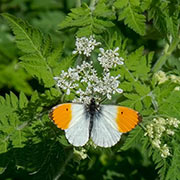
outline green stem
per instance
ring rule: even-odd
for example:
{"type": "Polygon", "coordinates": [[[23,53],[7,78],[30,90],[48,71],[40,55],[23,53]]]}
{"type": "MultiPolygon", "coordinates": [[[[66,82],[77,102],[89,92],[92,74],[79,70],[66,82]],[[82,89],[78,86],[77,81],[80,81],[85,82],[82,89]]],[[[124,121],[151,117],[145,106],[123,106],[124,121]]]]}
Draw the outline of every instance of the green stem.
{"type": "Polygon", "coordinates": [[[89,6],[92,11],[93,11],[95,7],[96,1],[99,1],[97,0],[91,0],[90,2],[90,6],[89,6]]]}
{"type": "Polygon", "coordinates": [[[165,63],[168,58],[176,48],[178,44],[180,41],[180,36],[177,37],[179,38],[174,39],[174,40],[170,45],[169,47],[168,43],[165,47],[163,54],[157,61],[153,67],[152,70],[154,73],[160,70],[160,69],[165,63]]]}
{"type": "Polygon", "coordinates": [[[81,7],[81,0],[76,0],[76,7],[81,7]]]}

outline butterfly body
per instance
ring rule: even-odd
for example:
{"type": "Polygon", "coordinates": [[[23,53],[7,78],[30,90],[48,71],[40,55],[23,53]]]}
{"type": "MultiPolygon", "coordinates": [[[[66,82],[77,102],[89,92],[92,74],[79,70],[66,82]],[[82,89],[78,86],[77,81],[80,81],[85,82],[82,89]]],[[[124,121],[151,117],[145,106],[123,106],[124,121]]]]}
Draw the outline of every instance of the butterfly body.
{"type": "Polygon", "coordinates": [[[65,130],[65,135],[69,142],[70,143],[75,146],[84,146],[88,141],[91,138],[95,144],[101,147],[110,147],[116,144],[120,140],[122,133],[128,132],[132,129],[141,121],[141,117],[140,117],[138,112],[126,107],[121,106],[109,105],[97,105],[93,98],[90,104],[88,105],[72,103],[67,103],[58,105],[53,108],[50,114],[50,118],[54,121],[58,128],[65,130]]]}

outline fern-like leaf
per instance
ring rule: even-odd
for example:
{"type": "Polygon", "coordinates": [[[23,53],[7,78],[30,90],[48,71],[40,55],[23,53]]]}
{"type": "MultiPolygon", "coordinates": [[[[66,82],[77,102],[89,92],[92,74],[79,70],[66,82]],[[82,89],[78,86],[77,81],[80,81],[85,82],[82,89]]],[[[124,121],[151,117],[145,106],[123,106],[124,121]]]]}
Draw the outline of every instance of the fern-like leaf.
{"type": "Polygon", "coordinates": [[[124,151],[134,146],[141,141],[141,139],[143,136],[143,132],[142,128],[140,128],[139,126],[137,127],[129,133],[129,134],[126,140],[121,149],[122,150],[124,151]]]}
{"type": "Polygon", "coordinates": [[[9,143],[11,142],[14,148],[15,147],[24,147],[23,142],[26,141],[26,137],[24,136],[24,132],[22,131],[23,127],[27,125],[27,123],[25,122],[21,122],[17,113],[15,112],[20,108],[24,108],[27,104],[28,101],[26,97],[22,92],[20,95],[20,99],[17,98],[16,95],[11,92],[10,95],[6,95],[6,98],[0,97],[0,125],[1,123],[0,130],[1,138],[0,149],[0,153],[5,152],[8,150],[9,143]]]}
{"type": "Polygon", "coordinates": [[[47,55],[49,52],[49,41],[43,37],[42,33],[38,30],[34,28],[27,23],[22,20],[15,17],[9,14],[5,13],[1,15],[6,19],[7,19],[16,37],[16,42],[18,47],[24,54],[20,59],[22,60],[21,64],[32,76],[36,76],[40,81],[42,80],[46,87],[50,87],[54,84],[53,75],[53,71],[51,65],[48,64],[47,59],[47,55]]]}
{"type": "Polygon", "coordinates": [[[129,27],[139,34],[141,35],[145,35],[145,21],[146,21],[145,17],[142,13],[140,8],[139,7],[139,0],[133,0],[135,1],[127,0],[117,0],[114,4],[117,9],[120,9],[119,14],[119,21],[124,20],[124,23],[129,27]]]}
{"type": "Polygon", "coordinates": [[[106,1],[104,0],[100,0],[93,11],[85,4],[82,5],[82,7],[71,9],[71,13],[69,13],[65,20],[60,24],[60,29],[72,28],[76,27],[77,29],[78,27],[77,36],[88,36],[94,34],[99,34],[104,32],[108,28],[114,26],[114,25],[112,22],[113,19],[115,19],[115,16],[113,11],[104,3],[106,1]],[[105,19],[106,17],[106,21],[105,19]]]}
{"type": "Polygon", "coordinates": [[[176,138],[174,139],[172,143],[173,145],[173,152],[174,150],[172,157],[171,164],[167,172],[167,175],[165,180],[175,180],[180,179],[180,172],[179,174],[180,168],[180,149],[179,145],[176,144],[179,144],[180,140],[179,142],[180,135],[179,132],[180,132],[179,130],[176,134],[176,138]]]}

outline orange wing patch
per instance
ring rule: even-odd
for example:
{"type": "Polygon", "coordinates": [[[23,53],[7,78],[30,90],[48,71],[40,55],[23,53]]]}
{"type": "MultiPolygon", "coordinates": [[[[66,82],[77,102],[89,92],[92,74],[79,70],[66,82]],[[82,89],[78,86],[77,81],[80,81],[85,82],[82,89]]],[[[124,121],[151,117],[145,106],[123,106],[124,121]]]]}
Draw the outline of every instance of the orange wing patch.
{"type": "Polygon", "coordinates": [[[54,122],[56,124],[58,128],[60,128],[64,130],[68,128],[69,126],[69,124],[72,118],[72,111],[71,106],[73,105],[69,104],[61,104],[61,105],[54,107],[49,115],[50,115],[50,117],[54,122]]]}
{"type": "Polygon", "coordinates": [[[134,110],[126,107],[123,107],[119,106],[118,109],[117,117],[116,118],[116,123],[117,121],[119,131],[123,133],[129,132],[131,130],[142,120],[142,118],[137,111],[134,110]]]}

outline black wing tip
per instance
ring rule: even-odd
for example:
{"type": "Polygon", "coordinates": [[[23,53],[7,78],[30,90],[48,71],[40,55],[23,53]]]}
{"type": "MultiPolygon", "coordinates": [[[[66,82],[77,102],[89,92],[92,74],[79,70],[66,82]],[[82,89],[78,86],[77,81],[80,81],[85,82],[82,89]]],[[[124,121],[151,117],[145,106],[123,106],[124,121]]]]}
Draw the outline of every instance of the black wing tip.
{"type": "Polygon", "coordinates": [[[142,122],[142,116],[139,112],[138,115],[138,123],[142,122]]]}
{"type": "Polygon", "coordinates": [[[54,123],[53,116],[53,110],[52,108],[48,115],[49,119],[53,121],[54,123]]]}

